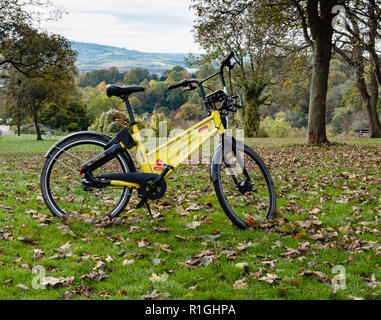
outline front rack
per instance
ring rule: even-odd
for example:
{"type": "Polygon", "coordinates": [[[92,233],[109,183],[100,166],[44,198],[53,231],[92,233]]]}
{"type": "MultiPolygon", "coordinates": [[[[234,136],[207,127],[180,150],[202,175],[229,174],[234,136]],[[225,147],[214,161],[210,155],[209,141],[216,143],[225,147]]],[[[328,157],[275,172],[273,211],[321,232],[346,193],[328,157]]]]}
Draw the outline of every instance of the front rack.
{"type": "Polygon", "coordinates": [[[222,114],[226,114],[229,112],[236,112],[238,108],[242,108],[243,107],[242,98],[240,95],[236,94],[228,97],[225,92],[222,91],[222,90],[218,90],[210,94],[205,97],[204,102],[205,106],[210,110],[219,110],[222,114]]]}

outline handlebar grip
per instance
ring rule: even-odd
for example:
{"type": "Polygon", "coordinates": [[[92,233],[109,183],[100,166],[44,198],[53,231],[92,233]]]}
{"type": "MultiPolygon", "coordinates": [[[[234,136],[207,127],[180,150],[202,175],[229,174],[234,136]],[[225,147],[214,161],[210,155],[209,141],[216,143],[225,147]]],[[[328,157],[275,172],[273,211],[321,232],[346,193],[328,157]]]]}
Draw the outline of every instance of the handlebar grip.
{"type": "Polygon", "coordinates": [[[187,86],[189,84],[188,80],[182,80],[182,81],[178,83],[173,85],[169,85],[168,88],[168,90],[177,89],[175,88],[183,87],[187,86]]]}
{"type": "Polygon", "coordinates": [[[230,65],[230,60],[233,56],[234,58],[234,52],[232,51],[223,59],[222,64],[223,66],[227,66],[229,62],[230,65]]]}

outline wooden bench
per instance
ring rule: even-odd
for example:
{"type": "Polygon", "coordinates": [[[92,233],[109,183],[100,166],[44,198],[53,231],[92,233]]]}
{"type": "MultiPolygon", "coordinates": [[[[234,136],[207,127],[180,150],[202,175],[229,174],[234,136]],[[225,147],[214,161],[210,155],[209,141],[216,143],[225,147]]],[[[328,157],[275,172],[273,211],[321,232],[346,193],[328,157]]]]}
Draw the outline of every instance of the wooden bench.
{"type": "Polygon", "coordinates": [[[370,134],[370,129],[366,128],[367,129],[360,129],[354,130],[359,133],[359,138],[361,135],[362,137],[364,133],[366,134],[370,134]]]}

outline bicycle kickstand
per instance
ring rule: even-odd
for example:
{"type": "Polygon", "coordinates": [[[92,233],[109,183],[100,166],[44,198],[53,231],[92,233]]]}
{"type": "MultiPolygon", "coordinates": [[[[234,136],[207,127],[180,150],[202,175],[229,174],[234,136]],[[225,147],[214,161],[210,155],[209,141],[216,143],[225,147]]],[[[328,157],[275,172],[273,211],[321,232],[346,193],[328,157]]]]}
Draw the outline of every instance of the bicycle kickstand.
{"type": "Polygon", "coordinates": [[[138,203],[136,207],[137,209],[142,207],[143,205],[143,203],[146,207],[151,217],[153,217],[150,207],[148,203],[148,202],[147,198],[143,197],[142,197],[141,201],[138,203]]]}

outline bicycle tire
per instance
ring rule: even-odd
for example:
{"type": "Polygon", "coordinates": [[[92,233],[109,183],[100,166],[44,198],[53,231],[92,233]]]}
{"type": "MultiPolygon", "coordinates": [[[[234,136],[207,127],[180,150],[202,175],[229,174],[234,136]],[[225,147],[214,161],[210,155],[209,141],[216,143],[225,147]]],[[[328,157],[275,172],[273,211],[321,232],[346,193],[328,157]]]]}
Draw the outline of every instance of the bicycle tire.
{"type": "MultiPolygon", "coordinates": [[[[40,188],[45,203],[52,214],[62,219],[67,213],[61,207],[60,209],[52,195],[50,187],[50,178],[54,165],[62,154],[69,149],[83,144],[93,144],[103,148],[111,139],[111,137],[103,136],[96,134],[87,133],[82,135],[70,137],[58,144],[56,149],[51,152],[46,160],[41,173],[40,182],[40,188]]],[[[131,188],[124,188],[120,199],[111,211],[106,212],[103,216],[107,216],[114,218],[120,215],[127,205],[131,197],[131,188]]],[[[128,152],[125,150],[117,155],[117,160],[121,165],[123,172],[136,172],[135,166],[128,152]]],[[[81,177],[78,173],[78,179],[81,177]]]]}
{"type": "MultiPolygon", "coordinates": [[[[237,145],[237,150],[238,152],[242,151],[254,161],[262,173],[266,182],[266,186],[268,191],[268,208],[266,214],[266,218],[271,219],[276,209],[276,198],[274,184],[271,177],[270,173],[266,166],[258,154],[248,146],[237,145]]],[[[221,181],[221,163],[212,163],[212,172],[216,172],[216,178],[213,182],[216,195],[219,202],[223,210],[229,219],[237,226],[242,229],[245,229],[249,227],[248,223],[244,220],[239,217],[234,210],[229,204],[226,198],[221,181]]],[[[215,151],[222,154],[222,149],[221,147],[215,151]]],[[[213,158],[219,158],[218,155],[213,158]]]]}

